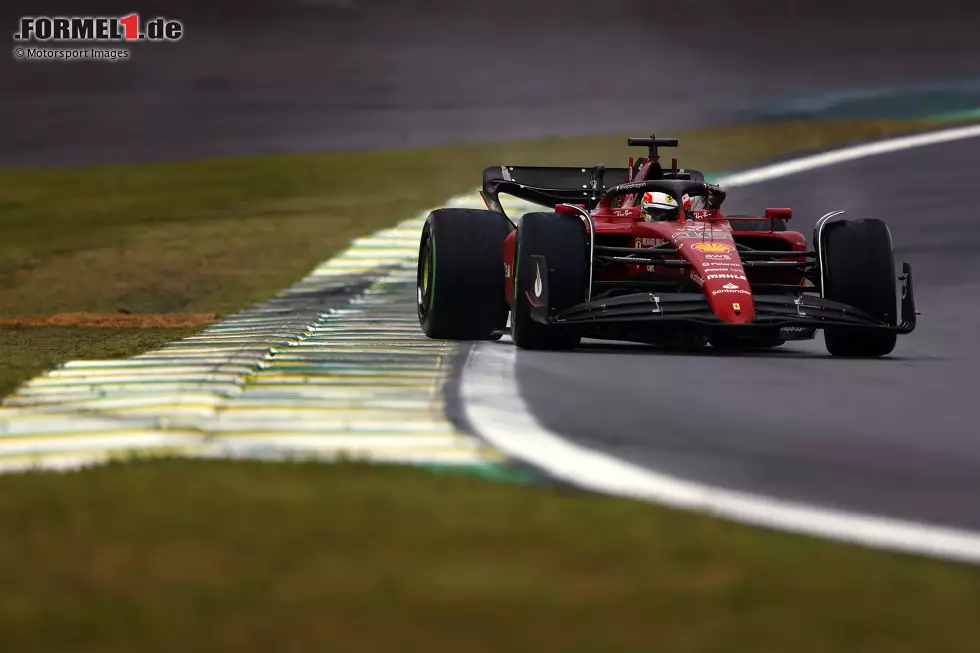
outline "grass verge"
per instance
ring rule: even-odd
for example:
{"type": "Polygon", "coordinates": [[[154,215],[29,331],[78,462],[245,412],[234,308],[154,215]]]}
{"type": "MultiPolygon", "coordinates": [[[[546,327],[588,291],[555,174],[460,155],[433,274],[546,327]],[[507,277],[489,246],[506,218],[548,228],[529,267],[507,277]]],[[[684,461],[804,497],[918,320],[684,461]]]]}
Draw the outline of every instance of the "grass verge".
{"type": "Polygon", "coordinates": [[[196,328],[109,328],[48,326],[16,326],[12,327],[0,327],[0,358],[3,362],[0,368],[0,398],[12,392],[20,382],[36,376],[66,360],[85,359],[102,359],[128,356],[136,352],[160,347],[174,340],[194,333],[196,328]]]}
{"type": "MultiPolygon", "coordinates": [[[[568,139],[557,138],[494,144],[450,146],[387,152],[332,153],[235,158],[125,166],[54,169],[0,168],[0,219],[5,233],[0,242],[0,320],[26,321],[59,313],[227,313],[268,297],[306,274],[315,264],[343,248],[350,239],[387,226],[478,184],[483,166],[504,163],[551,164],[621,164],[638,149],[625,147],[625,136],[568,139]]],[[[934,128],[938,124],[924,121],[859,122],[774,124],[682,132],[678,155],[683,164],[707,170],[727,170],[788,153],[934,128]]],[[[42,344],[45,365],[98,353],[102,342],[121,356],[159,343],[149,335],[129,338],[130,348],[115,346],[127,340],[123,332],[85,326],[63,331],[4,330],[0,345],[0,361],[11,361],[34,340],[42,344]]],[[[0,365],[0,395],[41,369],[40,365],[0,365]]]]}
{"type": "Polygon", "coordinates": [[[30,653],[37,651],[326,651],[361,653],[388,651],[582,651],[760,652],[765,651],[882,653],[975,651],[980,637],[980,569],[880,552],[755,529],[626,500],[612,500],[561,489],[502,484],[453,473],[372,466],[185,461],[122,463],[66,475],[28,474],[0,478],[0,650],[30,653]]]}
{"type": "MultiPolygon", "coordinates": [[[[34,474],[0,476],[0,651],[412,651],[764,651],[951,652],[975,650],[979,630],[980,570],[774,533],[644,504],[549,488],[531,488],[415,469],[231,462],[161,461],[114,465],[66,475],[34,474]]],[[[204,314],[230,311],[271,295],[358,235],[383,227],[475,184],[480,166],[496,163],[615,163],[629,155],[618,137],[437,148],[411,152],[307,155],[68,170],[0,170],[0,325],[0,349],[0,392],[68,358],[124,356],[188,334],[193,327],[55,326],[49,318],[58,313],[204,314]]],[[[681,162],[710,170],[732,169],[778,155],[930,128],[929,122],[766,126],[682,134],[681,162]]]]}

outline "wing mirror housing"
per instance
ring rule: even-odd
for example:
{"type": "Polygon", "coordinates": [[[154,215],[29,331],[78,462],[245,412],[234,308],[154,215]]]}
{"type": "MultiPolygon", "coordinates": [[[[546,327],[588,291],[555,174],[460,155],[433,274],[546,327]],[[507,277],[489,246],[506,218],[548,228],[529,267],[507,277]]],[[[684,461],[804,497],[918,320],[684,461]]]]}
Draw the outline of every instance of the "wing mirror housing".
{"type": "Polygon", "coordinates": [[[766,208],[765,213],[765,220],[781,219],[788,220],[792,218],[793,213],[791,208],[766,208]]]}
{"type": "Polygon", "coordinates": [[[775,232],[775,219],[789,220],[792,216],[792,209],[788,208],[766,208],[765,213],[765,218],[770,222],[770,233],[775,232]]]}

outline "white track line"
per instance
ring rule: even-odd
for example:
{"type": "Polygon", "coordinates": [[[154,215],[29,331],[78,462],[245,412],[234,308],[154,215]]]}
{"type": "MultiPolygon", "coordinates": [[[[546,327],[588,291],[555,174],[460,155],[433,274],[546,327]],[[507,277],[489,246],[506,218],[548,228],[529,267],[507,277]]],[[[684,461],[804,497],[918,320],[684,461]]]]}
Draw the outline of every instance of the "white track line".
{"type": "Polygon", "coordinates": [[[850,161],[914,148],[972,138],[980,137],[980,125],[968,126],[891,139],[853,146],[804,157],[732,174],[717,180],[717,184],[729,187],[746,186],[850,161]]]}
{"type": "MultiPolygon", "coordinates": [[[[516,372],[516,347],[502,343],[476,343],[462,372],[460,394],[465,415],[475,432],[507,455],[537,467],[556,478],[585,489],[655,502],[678,508],[706,513],[740,522],[869,546],[980,564],[980,533],[809,505],[761,495],[737,492],[659,473],[573,443],[537,422],[520,394],[516,372]]],[[[731,175],[717,182],[726,186],[743,186],[870,156],[980,136],[980,125],[894,139],[841,149],[731,175]]]]}

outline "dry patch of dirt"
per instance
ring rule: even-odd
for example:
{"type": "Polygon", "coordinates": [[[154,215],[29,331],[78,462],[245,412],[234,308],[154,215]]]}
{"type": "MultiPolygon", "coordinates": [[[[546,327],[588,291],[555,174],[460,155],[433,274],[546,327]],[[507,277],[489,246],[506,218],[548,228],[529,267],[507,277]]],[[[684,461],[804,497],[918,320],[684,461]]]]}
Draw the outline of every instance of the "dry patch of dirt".
{"type": "Polygon", "coordinates": [[[219,314],[145,313],[130,313],[126,312],[110,313],[70,312],[44,316],[0,317],[0,327],[71,326],[98,327],[117,327],[182,328],[203,326],[219,318],[219,314]]]}

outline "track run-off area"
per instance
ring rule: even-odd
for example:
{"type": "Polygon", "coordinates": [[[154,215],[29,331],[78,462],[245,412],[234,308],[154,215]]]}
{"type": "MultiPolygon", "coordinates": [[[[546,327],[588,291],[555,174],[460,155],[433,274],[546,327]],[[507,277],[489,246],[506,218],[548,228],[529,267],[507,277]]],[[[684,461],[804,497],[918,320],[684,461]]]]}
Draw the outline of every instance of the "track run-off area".
{"type": "MultiPolygon", "coordinates": [[[[980,485],[980,444],[976,440],[976,417],[969,403],[955,402],[960,412],[939,419],[947,438],[927,430],[919,433],[922,448],[888,435],[896,417],[879,424],[855,415],[880,415],[904,405],[905,438],[929,420],[908,417],[924,387],[959,383],[961,397],[973,377],[954,378],[977,361],[976,346],[956,361],[947,354],[951,336],[935,325],[949,315],[930,294],[949,298],[934,259],[943,256],[941,237],[956,235],[970,285],[958,289],[959,304],[968,307],[954,337],[978,332],[977,292],[980,226],[966,186],[960,195],[926,175],[974,168],[980,161],[949,161],[945,171],[933,167],[950,147],[958,157],[980,152],[980,125],[862,145],[779,163],[715,180],[730,190],[728,207],[760,211],[752,189],[774,191],[768,206],[789,205],[796,211],[792,228],[805,232],[822,212],[890,200],[876,196],[875,178],[853,176],[853,195],[832,193],[815,176],[857,164],[862,172],[886,169],[893,187],[910,189],[903,206],[920,211],[923,230],[933,229],[940,247],[923,253],[891,214],[848,213],[846,217],[883,217],[893,229],[898,259],[913,262],[922,321],[887,360],[852,362],[830,361],[818,340],[765,355],[662,355],[654,349],[593,344],[569,355],[519,351],[507,342],[464,344],[427,340],[419,329],[415,309],[415,272],[419,233],[427,211],[358,241],[280,295],[164,348],[125,360],[71,362],[25,384],[0,407],[0,470],[72,468],[136,454],[275,459],[344,458],[485,468],[517,460],[573,486],[706,512],[739,521],[881,547],[980,563],[980,509],[973,508],[980,485]],[[928,375],[909,386],[889,386],[889,405],[877,384],[881,378],[916,380],[922,366],[928,375]],[[891,157],[926,157],[923,166],[887,165],[891,157]],[[962,220],[952,229],[943,216],[958,212],[962,220]],[[827,394],[829,388],[848,393],[854,402],[827,394]],[[943,211],[929,213],[933,192],[943,211]],[[677,455],[686,440],[696,455],[677,455]],[[954,491],[962,494],[952,507],[946,503],[954,491]],[[937,467],[937,462],[956,461],[952,469],[937,467]],[[811,194],[792,196],[803,185],[811,194]]],[[[483,208],[476,192],[449,199],[445,206],[483,208]]],[[[512,217],[532,208],[515,200],[504,207],[512,217]]],[[[923,411],[947,407],[935,398],[923,411]]]]}

